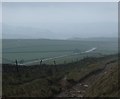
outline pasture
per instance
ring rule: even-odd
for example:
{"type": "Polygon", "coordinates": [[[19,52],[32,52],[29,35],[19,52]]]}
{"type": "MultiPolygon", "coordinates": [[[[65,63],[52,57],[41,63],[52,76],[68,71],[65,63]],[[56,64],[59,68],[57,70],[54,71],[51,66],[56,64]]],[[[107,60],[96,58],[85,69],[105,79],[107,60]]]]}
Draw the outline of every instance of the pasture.
{"type": "Polygon", "coordinates": [[[3,39],[2,51],[3,55],[2,54],[2,59],[3,63],[12,63],[12,65],[15,61],[17,59],[19,63],[25,64],[26,63],[35,64],[39,64],[40,60],[47,59],[49,60],[43,61],[43,63],[49,64],[53,64],[53,60],[55,60],[57,64],[67,63],[79,60],[83,58],[83,57],[92,56],[97,56],[104,55],[113,54],[117,53],[118,47],[117,49],[118,45],[117,40],[115,41],[86,41],[78,40],[80,41],[70,40],[57,40],[39,39],[3,39]],[[97,49],[89,53],[77,54],[74,53],[79,53],[84,52],[91,49],[91,48],[95,48],[97,49]],[[61,57],[64,56],[66,57],[61,57]],[[57,58],[58,57],[60,58],[57,58]]]}

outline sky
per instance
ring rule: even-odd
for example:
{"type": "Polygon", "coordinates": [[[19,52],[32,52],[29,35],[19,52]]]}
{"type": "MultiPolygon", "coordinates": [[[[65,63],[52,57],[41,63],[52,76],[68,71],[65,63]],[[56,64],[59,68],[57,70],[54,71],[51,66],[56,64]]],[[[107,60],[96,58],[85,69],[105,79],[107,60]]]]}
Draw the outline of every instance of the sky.
{"type": "Polygon", "coordinates": [[[119,0],[0,0],[3,2],[119,2],[119,0]]]}
{"type": "Polygon", "coordinates": [[[118,32],[117,24],[118,26],[118,8],[117,3],[113,2],[110,3],[106,2],[81,2],[77,3],[73,2],[66,2],[68,3],[63,2],[59,3],[51,2],[42,3],[44,2],[30,2],[4,2],[2,6],[2,14],[3,34],[3,38],[35,38],[39,39],[39,38],[60,39],[65,39],[77,37],[78,38],[99,37],[117,37],[118,35],[117,30],[118,32]]]}

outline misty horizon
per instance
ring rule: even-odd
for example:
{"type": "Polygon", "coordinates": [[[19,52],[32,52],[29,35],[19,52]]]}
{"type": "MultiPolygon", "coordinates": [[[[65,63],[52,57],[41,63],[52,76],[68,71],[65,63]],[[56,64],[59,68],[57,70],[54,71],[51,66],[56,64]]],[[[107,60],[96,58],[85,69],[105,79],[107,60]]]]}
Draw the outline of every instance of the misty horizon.
{"type": "Polygon", "coordinates": [[[3,3],[3,15],[2,30],[3,34],[2,35],[3,39],[60,39],[81,38],[113,38],[118,37],[117,28],[117,3],[17,3],[13,2],[15,3],[3,3]]]}

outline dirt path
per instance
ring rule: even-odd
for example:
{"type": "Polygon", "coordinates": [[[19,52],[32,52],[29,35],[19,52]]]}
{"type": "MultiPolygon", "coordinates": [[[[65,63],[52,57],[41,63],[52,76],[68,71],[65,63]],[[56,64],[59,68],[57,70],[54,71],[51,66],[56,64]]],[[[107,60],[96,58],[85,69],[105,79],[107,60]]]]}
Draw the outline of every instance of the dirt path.
{"type": "Polygon", "coordinates": [[[77,84],[71,88],[66,90],[67,91],[62,92],[58,95],[56,96],[59,97],[84,97],[87,90],[92,84],[95,80],[104,75],[108,72],[109,72],[114,63],[116,63],[116,61],[114,60],[108,60],[110,61],[106,61],[106,64],[105,62],[103,68],[93,71],[80,80],[78,84],[77,84]]]}

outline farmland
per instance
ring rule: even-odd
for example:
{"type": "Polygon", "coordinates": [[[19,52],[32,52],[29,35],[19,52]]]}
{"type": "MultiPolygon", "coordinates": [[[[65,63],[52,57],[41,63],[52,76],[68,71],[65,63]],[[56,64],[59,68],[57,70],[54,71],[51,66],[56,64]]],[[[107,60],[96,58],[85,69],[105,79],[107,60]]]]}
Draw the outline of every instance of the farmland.
{"type": "MultiPolygon", "coordinates": [[[[77,59],[82,59],[83,57],[90,56],[104,55],[117,53],[118,45],[117,40],[102,41],[94,41],[74,40],[57,40],[39,39],[3,39],[3,43],[2,48],[3,54],[2,59],[3,57],[3,63],[15,63],[13,62],[17,59],[19,62],[24,63],[36,60],[38,60],[52,58],[61,56],[66,55],[66,57],[63,57],[55,59],[56,63],[60,64],[61,63],[65,62],[70,63],[68,62],[79,60],[77,59]],[[88,54],[79,54],[73,55],[74,53],[78,53],[86,51],[94,47],[98,48],[94,51],[88,54]]],[[[53,60],[47,60],[49,61],[45,61],[45,63],[52,64],[53,64],[53,60]]],[[[38,64],[38,62],[35,63],[38,64]]]]}
{"type": "Polygon", "coordinates": [[[117,96],[119,92],[118,87],[118,81],[117,76],[118,70],[118,66],[117,64],[118,62],[117,41],[87,41],[65,40],[40,40],[34,39],[25,40],[27,39],[21,40],[22,39],[16,40],[11,40],[7,39],[9,40],[3,40],[3,61],[2,76],[3,80],[2,81],[3,87],[2,91],[3,93],[2,97],[59,97],[78,97],[93,96],[97,97],[106,96],[117,96]],[[12,64],[15,63],[15,59],[17,59],[19,64],[24,64],[24,65],[16,65],[12,64]],[[43,62],[43,64],[39,65],[40,63],[40,59],[44,60],[48,60],[43,62]],[[26,66],[25,66],[25,63],[31,63],[26,66]],[[25,60],[21,63],[20,62],[21,60],[25,60]],[[88,87],[87,89],[85,86],[86,84],[88,87]],[[54,61],[56,61],[56,64],[54,64],[54,61]],[[91,91],[94,89],[96,91],[91,91]],[[95,81],[94,83],[91,81],[95,81]],[[33,62],[36,61],[38,62],[33,62]],[[105,79],[104,81],[102,80],[105,79]],[[109,86],[108,84],[109,81],[109,86]]]}

